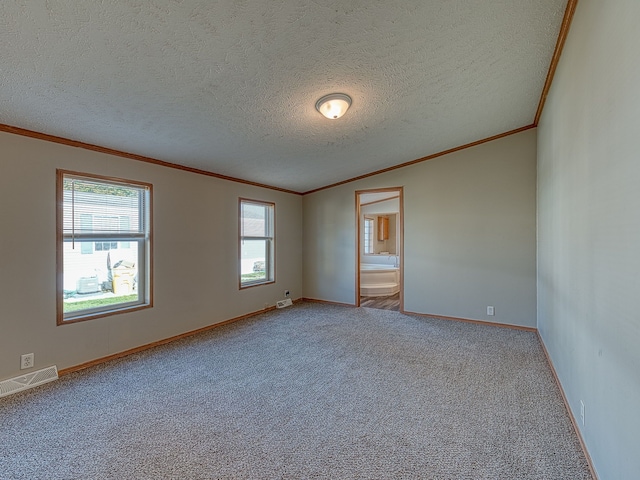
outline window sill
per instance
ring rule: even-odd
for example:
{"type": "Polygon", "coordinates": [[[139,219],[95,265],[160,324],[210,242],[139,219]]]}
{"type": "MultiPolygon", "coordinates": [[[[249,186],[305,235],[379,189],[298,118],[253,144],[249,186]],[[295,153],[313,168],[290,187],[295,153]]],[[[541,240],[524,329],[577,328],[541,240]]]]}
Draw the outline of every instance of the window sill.
{"type": "Polygon", "coordinates": [[[141,305],[127,306],[120,308],[115,308],[111,310],[74,316],[69,318],[64,318],[60,312],[57,317],[57,325],[64,325],[76,323],[84,321],[107,317],[119,314],[137,311],[153,307],[153,303],[146,303],[141,305]]]}

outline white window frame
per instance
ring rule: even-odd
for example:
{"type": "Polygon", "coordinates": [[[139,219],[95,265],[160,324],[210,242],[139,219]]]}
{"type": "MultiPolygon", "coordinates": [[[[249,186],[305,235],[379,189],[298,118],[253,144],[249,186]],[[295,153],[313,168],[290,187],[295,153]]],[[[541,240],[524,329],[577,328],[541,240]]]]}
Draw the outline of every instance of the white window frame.
{"type": "Polygon", "coordinates": [[[245,198],[239,198],[238,207],[239,243],[238,244],[238,276],[239,288],[243,289],[260,285],[275,283],[275,203],[245,198]],[[242,276],[242,245],[245,240],[256,240],[265,241],[265,264],[266,278],[262,279],[243,281],[242,276]],[[243,228],[243,204],[250,204],[265,207],[267,214],[265,221],[266,225],[266,236],[257,236],[245,235],[243,228]]]}
{"type": "Polygon", "coordinates": [[[57,324],[61,325],[152,307],[153,303],[152,274],[152,185],[147,183],[104,176],[58,169],[57,174],[57,290],[57,324]],[[120,303],[85,309],[79,311],[64,313],[64,242],[77,242],[90,242],[95,250],[95,242],[123,242],[136,243],[138,247],[137,279],[138,301],[120,303]],[[119,186],[139,189],[143,191],[143,198],[139,202],[139,213],[142,224],[138,232],[90,233],[81,231],[64,232],[64,214],[65,210],[64,191],[64,180],[73,180],[86,181],[111,186],[119,186]]]}

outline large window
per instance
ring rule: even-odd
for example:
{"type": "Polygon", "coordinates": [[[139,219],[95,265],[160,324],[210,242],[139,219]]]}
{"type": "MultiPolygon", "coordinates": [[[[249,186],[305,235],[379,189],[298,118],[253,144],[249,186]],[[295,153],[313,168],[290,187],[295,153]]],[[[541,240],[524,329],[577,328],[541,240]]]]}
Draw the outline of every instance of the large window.
{"type": "Polygon", "coordinates": [[[273,282],[274,278],[274,226],[275,204],[245,199],[239,199],[239,252],[240,288],[273,282]]]}
{"type": "Polygon", "coordinates": [[[57,242],[58,268],[57,280],[58,303],[57,320],[59,324],[99,317],[123,311],[151,306],[151,285],[150,278],[151,256],[151,185],[143,183],[58,170],[57,185],[57,218],[58,238],[57,242]]]}

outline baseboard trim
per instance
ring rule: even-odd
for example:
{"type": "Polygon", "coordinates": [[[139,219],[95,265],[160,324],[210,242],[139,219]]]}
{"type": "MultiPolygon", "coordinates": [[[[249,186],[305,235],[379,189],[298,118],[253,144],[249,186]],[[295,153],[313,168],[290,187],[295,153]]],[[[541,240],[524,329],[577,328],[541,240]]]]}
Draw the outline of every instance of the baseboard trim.
{"type": "Polygon", "coordinates": [[[354,308],[357,306],[354,304],[352,304],[337,302],[330,301],[311,298],[304,297],[301,301],[307,302],[324,304],[354,308]]]}
{"type": "Polygon", "coordinates": [[[552,361],[542,337],[538,330],[537,334],[545,356],[553,376],[561,394],[562,399],[571,422],[587,461],[590,472],[594,480],[598,480],[598,478],[590,455],[587,448],[576,420],[571,409],[567,398],[552,361]]]}
{"type": "Polygon", "coordinates": [[[533,327],[528,327],[510,324],[507,324],[495,322],[457,317],[446,316],[413,312],[404,310],[401,313],[409,315],[415,315],[432,318],[469,323],[477,324],[481,325],[499,327],[538,333],[537,332],[537,328],[533,327]]]}
{"type": "MultiPolygon", "coordinates": [[[[267,312],[275,310],[275,305],[264,309],[236,317],[216,323],[194,330],[190,331],[164,339],[120,352],[77,365],[59,370],[57,375],[62,376],[92,367],[113,360],[137,353],[178,340],[195,335],[220,327],[246,319],[267,312]]],[[[295,304],[301,300],[294,300],[295,304]]]]}
{"type": "MultiPolygon", "coordinates": [[[[488,326],[492,326],[519,330],[537,333],[537,328],[494,322],[456,317],[446,316],[431,314],[414,312],[403,310],[400,313],[408,315],[414,315],[445,320],[455,321],[478,324],[488,326]]],[[[356,308],[356,305],[352,304],[343,303],[316,299],[304,297],[302,301],[347,307],[356,308]]]]}

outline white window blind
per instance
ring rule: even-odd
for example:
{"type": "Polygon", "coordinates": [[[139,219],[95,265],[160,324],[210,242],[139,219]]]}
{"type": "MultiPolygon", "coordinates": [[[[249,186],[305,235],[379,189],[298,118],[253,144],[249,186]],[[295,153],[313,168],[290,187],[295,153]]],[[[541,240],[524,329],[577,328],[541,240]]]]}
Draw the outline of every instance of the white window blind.
{"type": "Polygon", "coordinates": [[[148,229],[145,223],[146,215],[147,188],[80,178],[65,174],[63,182],[63,203],[64,207],[63,222],[63,235],[73,240],[89,237],[93,238],[100,237],[106,240],[117,237],[144,238],[148,229]],[[91,215],[92,221],[83,221],[83,215],[91,215]]]}

